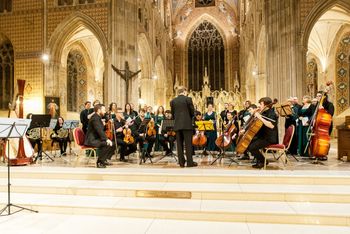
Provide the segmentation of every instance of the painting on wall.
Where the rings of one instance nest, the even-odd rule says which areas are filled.
[[[46,96],[45,99],[45,114],[50,114],[52,119],[57,119],[59,115],[60,117],[60,99],[61,98],[57,97]]]

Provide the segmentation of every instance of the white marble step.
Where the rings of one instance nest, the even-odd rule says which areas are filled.
[[[193,193],[191,199],[232,200],[245,200],[268,201],[298,201],[321,202],[350,203],[350,186],[346,185],[301,185],[279,184],[235,184],[213,183],[183,183],[161,182],[139,182],[117,181],[103,181],[85,180],[25,179],[11,179],[12,192],[29,193],[62,194],[65,195],[85,195],[96,196],[100,195],[109,196],[118,196],[135,197],[137,191],[141,190],[160,191],[184,191]],[[0,191],[4,192],[7,191],[7,179],[1,177],[0,182]]]
[[[228,170],[185,168],[184,169],[176,168],[169,169],[165,168],[113,168],[101,169],[93,168],[51,167],[30,166],[26,167],[11,167],[11,178],[27,178],[40,179],[38,178],[55,179],[108,180],[119,181],[137,181],[160,182],[202,183],[231,183],[254,184],[293,184],[310,185],[314,184],[323,185],[350,185],[350,171],[329,171],[325,170],[305,171],[271,171],[258,170],[254,171],[250,170]],[[7,167],[0,167],[0,178],[7,178]]]
[[[75,215],[54,214],[44,213],[37,214],[23,212],[7,217],[0,218],[1,233],[12,234],[24,233],[49,234],[74,233],[94,234],[98,233],[109,234],[121,233],[126,234],[164,234],[166,229],[166,234],[181,234],[185,233],[200,234],[227,234],[231,233],[248,234],[279,234],[283,233],[294,234],[329,234],[333,233],[342,234],[350,234],[350,227],[329,226],[307,225],[272,224],[250,223],[217,222],[161,219],[131,218],[99,216]]]
[[[91,196],[82,196],[43,194],[26,194],[12,193],[12,203],[39,210],[39,212],[43,212],[73,214],[83,214],[132,217],[145,218],[162,218],[186,220],[194,220],[215,221],[238,222],[276,223],[293,224],[318,224],[325,225],[350,226],[350,204],[318,203],[299,202],[237,201],[221,201],[213,200],[165,199],[143,198]],[[3,205],[7,200],[7,193],[0,193],[0,200]]]

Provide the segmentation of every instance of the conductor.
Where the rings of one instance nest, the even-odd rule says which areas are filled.
[[[174,118],[174,131],[176,131],[177,153],[178,153],[179,163],[180,167],[184,167],[186,161],[184,157],[184,145],[185,143],[186,151],[187,167],[196,167],[198,163],[193,162],[192,153],[192,134],[193,132],[192,119],[194,115],[194,106],[191,98],[187,96],[187,89],[181,85],[178,89],[178,96],[171,101],[170,104],[171,109],[171,113]]]

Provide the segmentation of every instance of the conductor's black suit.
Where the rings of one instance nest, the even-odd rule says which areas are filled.
[[[178,152],[179,164],[183,167],[185,163],[184,152],[184,143],[186,148],[186,152],[187,166],[193,166],[192,149],[192,136],[193,132],[192,119],[194,115],[194,106],[191,98],[183,95],[179,95],[179,96],[175,98],[170,102],[171,110],[172,115],[175,121],[174,124],[174,131],[176,131],[177,151]]]

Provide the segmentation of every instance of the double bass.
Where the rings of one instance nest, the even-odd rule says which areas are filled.
[[[329,90],[330,85],[332,85],[332,82],[327,82],[327,86],[326,90],[323,94],[321,99],[317,105],[316,110],[312,119],[311,124],[308,130],[309,136],[309,140],[310,148],[306,147],[305,151],[306,150],[310,150],[310,155],[311,155],[317,158],[324,157],[328,155],[330,147],[330,140],[329,131],[332,121],[332,116],[324,108],[320,108],[323,104],[327,94]]]

